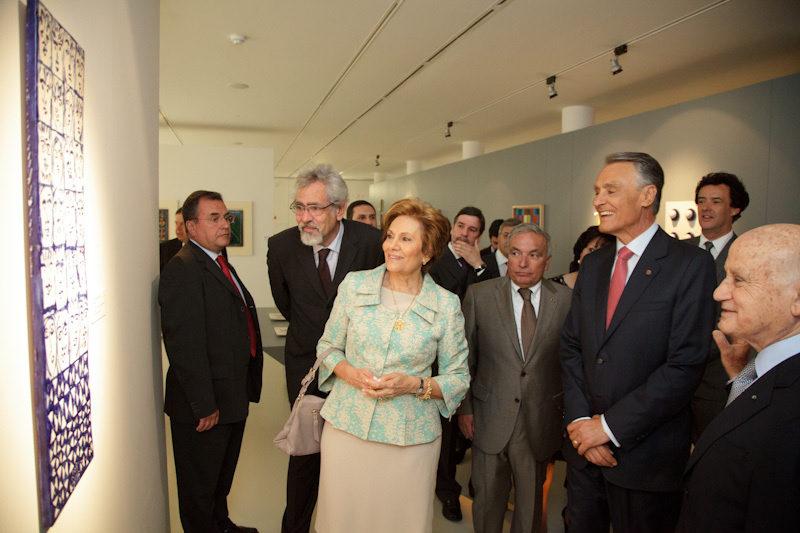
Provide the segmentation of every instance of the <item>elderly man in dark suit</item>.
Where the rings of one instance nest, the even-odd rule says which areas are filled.
[[[703,176],[696,186],[695,196],[701,235],[685,240],[689,243],[709,251],[714,258],[718,284],[725,278],[724,266],[731,245],[737,236],[733,229],[733,223],[740,218],[749,203],[749,196],[744,186],[737,176],[722,172],[715,172]],[[694,443],[710,421],[724,408],[727,397],[726,383],[727,375],[722,365],[716,344],[711,342],[708,360],[701,383],[694,395],[692,403],[693,419],[693,441]],[[719,306],[717,306],[717,317],[719,317]]]
[[[718,330],[714,334],[726,370],[732,379],[726,407],[708,426],[697,442],[686,469],[686,486],[679,526],[681,532],[744,532],[761,533],[797,531],[800,524],[800,224],[775,224],[747,231],[733,243],[725,266],[726,276],[713,295],[722,308]],[[748,359],[748,347],[758,352],[754,359]],[[726,334],[739,342],[729,344]]]
[[[220,253],[230,242],[230,224],[232,217],[218,192],[196,191],[186,199],[183,209],[189,241],[167,265],[161,275],[158,298],[160,303],[163,338],[170,365],[166,376],[165,411],[170,417],[181,521],[185,532],[251,532],[257,532],[254,528],[236,526],[229,518],[226,499],[231,487],[238,458],[250,402],[258,402],[261,390],[263,359],[255,303],[235,270]]]
[[[289,400],[292,404],[300,391],[300,382],[315,362],[316,347],[329,317],[339,284],[348,272],[374,268],[383,262],[380,231],[367,224],[343,219],[348,195],[347,184],[330,165],[321,165],[299,174],[296,183],[295,199],[291,206],[298,225],[272,236],[268,241],[268,273],[273,297],[277,307],[289,322],[285,351],[285,368]],[[287,479],[287,502],[282,522],[282,532],[287,533],[308,533],[317,498],[320,470],[320,455],[290,456]],[[315,380],[309,388],[308,393],[322,396]]]
[[[689,455],[691,422],[690,401],[703,373],[713,322],[714,265],[710,254],[668,236],[655,222],[664,180],[663,170],[656,160],[645,153],[618,153],[609,155],[595,182],[594,206],[600,217],[599,231],[616,236],[616,246],[607,246],[585,257],[562,335],[561,355],[568,440],[563,448],[568,464],[568,499],[566,517],[570,532],[608,532],[609,521],[615,532],[671,531],[679,518],[681,475]]]
[[[463,433],[473,441],[472,478],[475,489],[473,512],[474,530],[478,533],[501,533],[511,486],[515,489],[515,506],[511,529],[512,533],[527,533],[541,530],[543,487],[548,461],[561,446],[562,394],[558,346],[561,329],[570,304],[570,290],[563,286],[542,278],[550,259],[548,235],[535,224],[522,224],[513,228],[507,237],[508,275],[468,287],[463,304],[466,335],[469,346],[469,365],[472,376],[471,389],[459,410],[459,424]]]
[[[485,228],[485,219],[481,210],[473,206],[461,208],[454,218],[451,230],[451,239],[441,256],[431,264],[429,273],[438,285],[457,295],[462,301],[469,285],[494,278],[498,274],[490,272],[480,253],[478,242]],[[443,418],[441,448],[437,470],[436,495],[442,503],[442,515],[450,521],[460,521],[463,517],[460,505],[461,486],[456,479],[457,464],[463,459],[465,450],[469,448],[469,442],[462,436],[455,418],[449,420]]]

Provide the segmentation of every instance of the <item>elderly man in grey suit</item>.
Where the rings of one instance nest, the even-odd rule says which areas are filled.
[[[550,259],[548,234],[534,224],[522,224],[513,228],[509,238],[508,275],[469,286],[463,305],[466,334],[469,346],[469,364],[472,377],[471,388],[459,411],[459,424],[463,433],[473,441],[472,478],[475,489],[473,512],[474,530],[479,533],[501,532],[511,486],[515,488],[515,506],[511,533],[540,531],[542,526],[542,489],[548,461],[561,446],[562,392],[559,358],[559,337],[570,303],[570,292],[566,287],[542,279]]]
[[[737,237],[733,229],[733,223],[738,220],[749,204],[749,196],[743,184],[736,175],[723,172],[715,172],[702,176],[695,189],[695,197],[701,234],[686,241],[709,251],[714,258],[718,285],[725,277],[725,264],[731,245]],[[703,378],[692,399],[692,411],[693,417],[692,440],[696,442],[700,435],[713,418],[717,416],[725,406],[727,396],[726,383],[728,379],[720,359],[720,354],[716,344],[711,342],[707,362]],[[719,319],[720,310],[717,304],[716,315]]]

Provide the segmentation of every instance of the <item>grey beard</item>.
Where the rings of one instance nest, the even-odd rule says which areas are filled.
[[[311,246],[318,245],[322,244],[323,239],[321,234],[311,234],[304,232],[300,227],[300,235],[301,241],[304,245]]]

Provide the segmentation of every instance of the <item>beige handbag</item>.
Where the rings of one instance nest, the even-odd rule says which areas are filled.
[[[311,394],[306,395],[307,388],[313,380],[321,362],[332,350],[329,350],[319,356],[310,370],[301,382],[302,386],[294,403],[290,414],[282,429],[274,439],[275,445],[286,453],[293,456],[300,456],[320,453],[320,441],[324,420],[320,415],[325,399]]]

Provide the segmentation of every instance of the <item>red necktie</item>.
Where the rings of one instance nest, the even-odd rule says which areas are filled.
[[[618,255],[610,283],[607,303],[606,326],[606,330],[609,326],[623,291],[626,283],[628,270],[628,259],[634,255],[627,247],[623,247],[618,251]]]
[[[251,357],[256,357],[256,339],[254,322],[247,304],[233,279],[228,263],[222,255],[218,255],[216,260],[226,277],[243,300],[247,321],[248,334],[250,343],[250,353]]]

